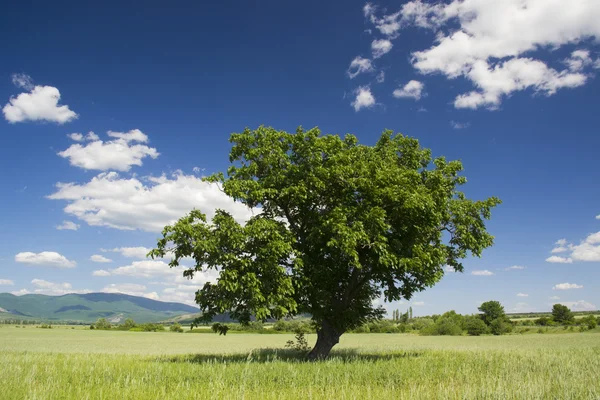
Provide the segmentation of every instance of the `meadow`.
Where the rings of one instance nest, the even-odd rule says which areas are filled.
[[[581,333],[489,336],[420,336],[408,334],[345,334],[328,361],[309,363],[283,346],[293,335],[238,334],[223,336],[211,334],[194,335],[166,332],[148,333],[61,328],[57,329],[16,328],[7,326],[0,328],[0,363],[4,366],[0,378],[0,399],[172,399],[193,398],[247,399],[354,399],[377,398],[442,399],[484,398],[488,399],[600,399],[600,333],[598,329]],[[315,335],[308,335],[309,344],[314,344]]]

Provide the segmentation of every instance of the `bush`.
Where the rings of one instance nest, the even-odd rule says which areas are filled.
[[[483,320],[479,318],[469,318],[466,322],[466,329],[468,334],[472,336],[477,336],[489,333],[489,329]]]
[[[102,318],[98,319],[94,326],[96,330],[109,330],[113,327],[112,326],[105,318]]]
[[[278,320],[273,326],[273,331],[284,332],[295,332],[302,331],[305,333],[310,333],[316,331],[310,321],[306,321],[290,320],[292,321]]]
[[[137,325],[133,319],[132,318],[127,318],[122,326],[123,329],[128,330],[129,330],[136,327]]]
[[[169,329],[171,332],[175,332],[182,333],[183,331],[183,329],[181,325],[182,324],[176,323],[172,325],[171,325]]]
[[[421,331],[422,330],[433,325],[435,323],[433,319],[429,318],[416,318],[412,323],[412,328],[415,330]]]
[[[399,333],[399,329],[395,323],[389,320],[381,320],[379,321],[375,321],[368,323],[368,328],[371,333]]]
[[[543,316],[545,317],[537,318],[539,319],[535,320],[535,324],[539,326],[550,326],[556,324],[550,318]]]
[[[47,324],[43,324],[39,326],[39,328],[46,329],[52,329],[52,325]]]
[[[580,320],[582,324],[586,325],[589,329],[594,329],[597,327],[598,323],[596,317],[595,317],[592,315],[588,315]]]
[[[511,323],[502,318],[498,318],[492,321],[491,322],[489,328],[490,328],[490,332],[495,335],[502,335],[511,332],[513,328]]]

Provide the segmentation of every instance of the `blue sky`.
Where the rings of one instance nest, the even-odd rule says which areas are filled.
[[[201,182],[201,176],[227,168],[230,133],[263,124],[290,131],[299,126],[319,126],[324,133],[355,133],[363,143],[372,144],[386,127],[417,138],[435,154],[463,161],[468,182],[464,189],[471,198],[498,196],[503,200],[488,226],[497,243],[479,259],[467,259],[464,274],[448,272],[440,284],[408,301],[384,305],[389,309],[412,307],[417,315],[440,313],[450,309],[472,314],[483,300],[500,300],[508,311],[547,311],[557,301],[579,310],[600,308],[600,186],[598,182],[600,63],[600,3],[594,0],[555,1],[539,0],[448,0],[444,2],[281,2],[275,1],[172,5],[148,1],[142,9],[134,3],[106,2],[94,6],[40,2],[34,6],[16,2],[0,18],[0,40],[5,56],[0,64],[0,105],[2,109],[0,159],[4,189],[0,195],[0,292],[59,294],[82,291],[109,291],[130,293],[167,301],[192,302],[194,290],[213,274],[188,283],[161,261],[143,260],[144,248],[152,248],[162,226],[195,207],[209,214],[217,207],[225,207],[243,221],[249,211],[228,201],[215,189]]]

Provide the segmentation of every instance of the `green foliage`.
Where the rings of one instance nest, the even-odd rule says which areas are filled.
[[[132,328],[136,327],[136,322],[131,318],[127,318],[123,324],[123,329],[128,330],[132,329]]]
[[[287,321],[283,320],[279,320],[274,324],[272,330],[280,332],[295,332],[314,333],[315,330],[313,325],[308,321],[303,321],[293,320]]]
[[[184,331],[180,323],[175,323],[171,325],[169,329],[172,332],[184,333],[182,332]]]
[[[302,330],[300,330],[295,333],[295,340],[288,340],[286,343],[286,347],[301,353],[306,353],[310,349],[307,340],[305,336],[305,332]]]
[[[94,325],[94,328],[98,330],[109,330],[113,327],[112,326],[105,318],[99,318]]]
[[[39,328],[46,329],[52,329],[52,325],[48,324],[43,324],[39,326]]]
[[[480,201],[469,200],[458,188],[466,182],[460,161],[447,161],[442,157],[433,159],[430,150],[421,147],[416,139],[385,131],[374,146],[360,145],[355,136],[322,135],[317,128],[289,133],[262,126],[257,129],[231,134],[230,166],[225,174],[219,173],[204,179],[208,182],[218,183],[228,196],[250,207],[262,207],[244,226],[226,212],[218,209],[211,222],[197,209],[163,230],[163,236],[149,255],[154,258],[163,257],[170,251],[175,255],[169,265],[175,268],[184,257],[193,257],[196,265],[183,273],[190,278],[202,271],[219,269],[220,276],[216,283],[206,283],[196,296],[204,321],[209,321],[217,314],[227,312],[242,323],[248,323],[253,315],[259,320],[309,313],[320,331],[326,328],[329,341],[349,330],[382,317],[384,309],[372,305],[382,292],[387,301],[410,299],[413,294],[436,284],[443,275],[443,265],[450,265],[460,272],[463,268],[461,261],[470,253],[477,256],[493,243],[493,238],[486,230],[484,221],[490,218],[492,208],[501,202],[495,197]]]
[[[568,307],[564,305],[560,304],[553,304],[552,315],[553,320],[559,324],[572,323],[574,320],[574,315]]]
[[[417,318],[412,321],[412,326],[414,330],[422,331],[430,326],[435,324],[434,320],[431,318],[424,317],[420,318]]]
[[[486,324],[486,325],[490,326],[493,321],[498,319],[505,320],[506,316],[504,309],[500,302],[496,301],[488,301],[481,304],[478,310],[483,313],[481,317]]]
[[[469,317],[471,318],[467,318],[465,324],[468,335],[474,336],[478,336],[489,333],[489,328],[481,318],[473,317]]]
[[[500,317],[492,321],[491,322],[489,326],[490,332],[495,335],[501,335],[506,334],[512,332],[513,327],[511,323],[509,322],[504,318]]]
[[[226,335],[229,329],[229,326],[219,323],[215,323],[211,326],[211,330],[215,333],[217,333],[224,336]]]
[[[542,326],[550,326],[555,325],[554,321],[553,320],[549,318],[544,316],[544,317],[539,318],[536,320],[535,321],[535,325]]]
[[[139,324],[134,327],[129,329],[129,331],[136,332],[160,332],[165,330],[165,329],[164,325],[160,324],[150,323],[147,323],[143,324]]]
[[[593,315],[588,315],[580,320],[580,322],[584,324],[590,329],[594,329],[597,327],[598,323],[598,319]]]

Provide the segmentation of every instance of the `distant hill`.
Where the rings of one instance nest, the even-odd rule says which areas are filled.
[[[99,318],[106,318],[115,323],[121,322],[128,318],[132,318],[137,322],[156,322],[173,318],[180,315],[197,313],[200,309],[185,304],[169,302],[162,302],[146,298],[116,293],[69,294],[61,296],[52,296],[36,294],[17,296],[7,293],[0,293],[0,320],[9,319],[21,319],[47,321],[67,321],[87,323],[94,322]]]

